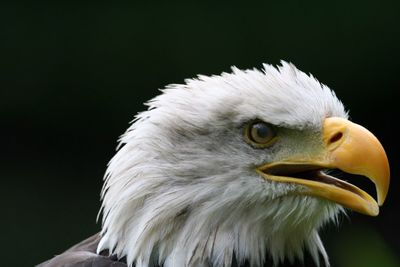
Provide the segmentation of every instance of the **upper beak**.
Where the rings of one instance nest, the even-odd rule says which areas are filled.
[[[300,159],[290,159],[261,166],[256,170],[266,179],[282,182],[289,182],[304,185],[307,189],[304,194],[325,198],[338,203],[346,207],[367,215],[376,216],[379,212],[378,204],[382,206],[388,193],[390,178],[390,173],[388,160],[385,152],[382,146],[378,140],[373,134],[363,127],[342,118],[333,117],[325,119],[323,126],[323,141],[324,145],[323,152],[314,158]],[[376,188],[378,203],[369,194],[357,187],[351,184],[328,175],[320,170],[327,168],[332,169],[339,169],[348,173],[365,176],[374,182]]]

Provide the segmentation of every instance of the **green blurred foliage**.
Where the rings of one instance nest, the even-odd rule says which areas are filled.
[[[358,266],[367,267],[396,267],[400,266],[399,258],[394,251],[385,241],[382,237],[374,228],[366,226],[354,226],[349,227],[340,233],[338,238],[335,237],[332,254],[335,255],[335,259],[338,266],[343,267],[354,267]]]

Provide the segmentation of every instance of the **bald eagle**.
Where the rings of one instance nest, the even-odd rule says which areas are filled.
[[[159,266],[172,267],[191,266],[211,266],[215,267],[246,266],[260,267],[269,264],[276,266],[284,262],[302,261],[306,250],[317,266],[323,260],[324,265],[329,266],[328,256],[318,234],[321,226],[336,219],[347,209],[376,217],[387,195],[389,184],[389,165],[384,149],[375,136],[361,126],[349,121],[344,106],[331,90],[313,77],[298,70],[294,65],[282,61],[280,66],[263,65],[263,70],[240,70],[233,67],[232,72],[210,77],[201,75],[194,79],[185,80],[185,84],[168,85],[162,93],[147,103],[148,110],[138,114],[129,128],[121,137],[117,153],[110,162],[106,172],[101,197],[102,228],[101,232],[39,266],[134,266],[138,267]],[[333,169],[368,177],[376,185],[377,201],[361,189],[330,174]]]

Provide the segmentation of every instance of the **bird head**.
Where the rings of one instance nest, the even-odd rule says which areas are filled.
[[[328,87],[295,68],[292,64],[282,62],[278,68],[266,64],[262,71],[232,69],[232,73],[224,73],[219,76],[199,76],[180,85],[170,85],[158,96],[148,102],[148,110],[138,114],[130,127],[121,138],[118,151],[109,164],[102,193],[102,238],[97,251],[107,249],[121,257],[126,256],[128,264],[138,266],[151,266],[159,264],[166,266],[231,266],[233,260],[239,263],[247,261],[253,266],[262,266],[270,257],[275,264],[287,260],[303,259],[303,249],[307,249],[317,263],[321,256],[328,265],[328,258],[318,234],[320,227],[327,222],[337,220],[338,214],[346,208],[372,216],[376,215],[387,194],[389,183],[389,170],[387,158],[379,141],[366,129],[350,121],[342,104]],[[362,189],[328,174],[330,169],[339,169],[348,173],[366,176],[376,184],[378,202]]]

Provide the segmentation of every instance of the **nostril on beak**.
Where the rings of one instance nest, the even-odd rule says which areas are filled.
[[[336,133],[329,139],[329,143],[327,144],[332,144],[338,141],[343,137],[343,133],[340,131]]]
[[[326,147],[331,151],[335,149],[342,144],[342,142],[346,140],[348,136],[348,127],[352,125],[347,119],[339,118],[335,117],[331,117],[325,119],[323,127],[323,141]]]

